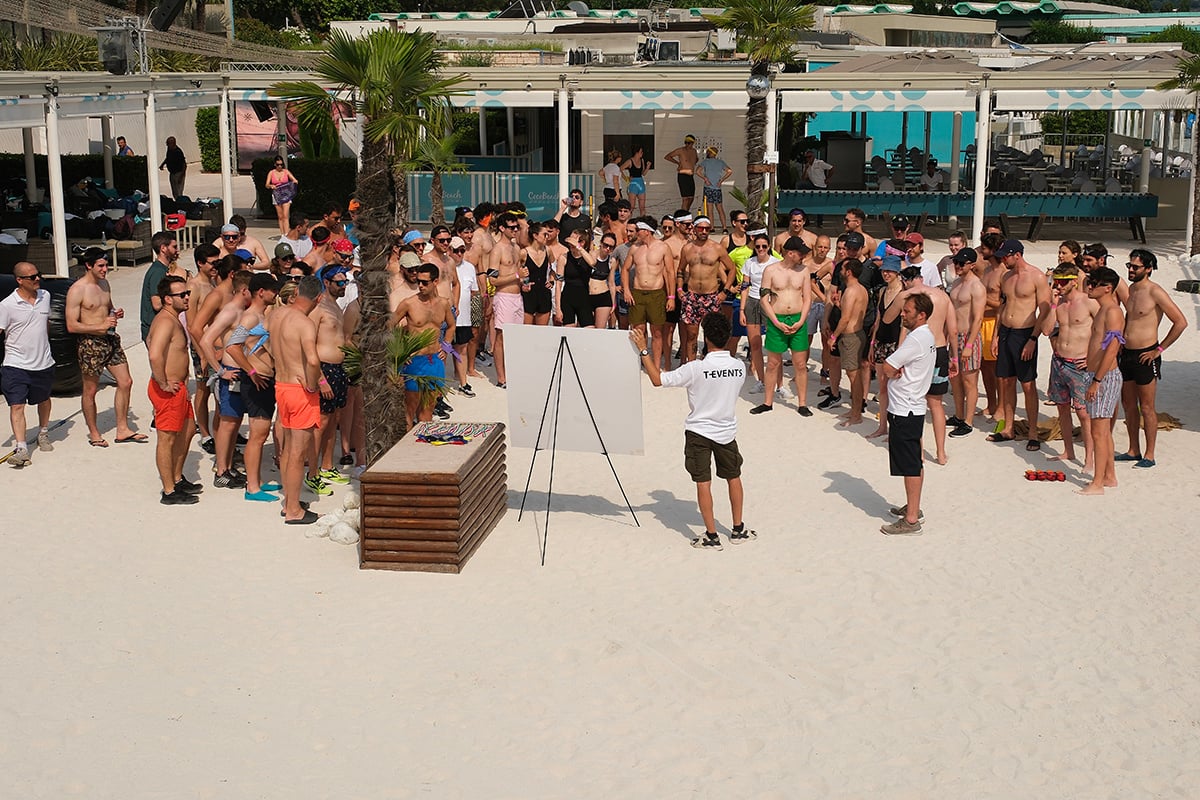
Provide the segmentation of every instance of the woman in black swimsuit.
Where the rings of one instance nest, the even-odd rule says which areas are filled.
[[[553,281],[550,256],[546,246],[546,241],[551,232],[539,222],[531,222],[529,226],[530,247],[521,250],[521,265],[528,272],[521,285],[522,298],[524,309],[524,324],[549,325],[551,315],[553,295],[552,291]]]
[[[589,284],[593,270],[598,261],[583,244],[584,238],[581,231],[577,230],[570,233],[564,243],[568,251],[559,257],[558,263],[561,280],[557,285],[558,303],[555,318],[558,323],[566,327],[594,327],[594,313],[591,299],[589,295]],[[612,242],[612,236],[607,234],[606,239]]]
[[[899,314],[890,324],[883,321],[886,312],[901,293],[903,288],[898,273],[901,263],[897,256],[886,256],[883,260],[880,270],[886,284],[878,290],[877,312],[870,345],[869,360],[876,365],[881,364],[898,348],[901,336],[901,320]],[[866,436],[871,439],[888,434],[887,410],[888,406],[887,388],[888,380],[882,369],[876,369],[876,375],[878,380],[879,424],[876,431]]]

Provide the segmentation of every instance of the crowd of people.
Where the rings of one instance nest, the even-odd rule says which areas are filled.
[[[865,437],[888,437],[894,475],[922,476],[924,417],[930,417],[934,461],[948,463],[947,439],[977,431],[981,381],[989,441],[1017,439],[1017,385],[1024,400],[1026,449],[1040,450],[1037,346],[1044,336],[1054,350],[1045,393],[1057,406],[1064,449],[1053,458],[1075,460],[1072,414],[1081,422],[1085,495],[1116,485],[1114,461],[1149,469],[1156,464],[1155,390],[1163,352],[1181,336],[1187,321],[1153,277],[1158,261],[1145,249],[1131,251],[1124,281],[1108,266],[1105,246],[1063,242],[1057,265],[1045,270],[1026,261],[1023,245],[989,222],[974,248],[957,231],[949,236],[949,253],[935,262],[905,216],[893,217],[891,237],[876,240],[863,229],[866,213],[853,207],[843,215],[843,232],[835,237],[809,230],[806,212],[794,208],[777,236],[751,229],[748,213],[733,209],[723,235],[709,218],[683,209],[660,218],[636,215],[626,199],[607,200],[589,217],[581,190],[572,190],[550,220],[530,220],[521,203],[458,208],[451,224],[392,233],[387,261],[391,326],[432,333],[431,342],[403,367],[407,422],[450,417],[449,391],[472,397],[481,368],[494,367],[494,383],[506,387],[504,332],[512,324],[633,329],[647,372],[666,385],[685,385],[674,372],[718,349],[739,360],[761,400],[748,413],[765,415],[791,399],[799,417],[813,417],[809,394],[815,388],[820,411],[845,407],[838,426],[854,430],[875,401],[879,420]],[[182,474],[192,435],[214,459],[214,487],[240,489],[249,502],[280,502],[286,523],[316,520],[299,498],[304,488],[320,495],[365,469],[362,393],[343,369],[344,345],[354,343],[361,314],[355,277],[361,264],[352,200],[346,216],[333,204],[315,221],[293,210],[271,256],[236,214],[220,231],[220,239],[194,248],[195,273],[182,269],[174,233],[153,235],[154,260],[144,276],[140,320],[152,375],[147,391],[153,405],[162,504],[196,503],[202,487]],[[128,424],[132,381],[116,327],[125,311],[112,305],[104,250],[92,249],[67,297],[67,329],[76,336],[83,387],[82,411],[92,447],[109,446],[97,425],[96,393],[103,370],[115,378],[115,442],[140,444],[149,438]],[[29,464],[24,405],[39,408],[38,448],[48,449],[49,383],[54,372],[45,335],[46,297],[33,264],[17,265],[18,290],[0,305],[0,325],[8,334],[3,390],[12,410],[16,467]],[[899,519],[886,533],[920,532],[919,484],[896,511]],[[263,481],[263,447],[273,435],[282,482]],[[1116,455],[1112,435],[1118,401],[1123,404],[1130,448]],[[819,348],[819,369],[808,370],[811,351]],[[707,321],[720,316],[729,330]],[[1171,328],[1159,338],[1164,316]]]

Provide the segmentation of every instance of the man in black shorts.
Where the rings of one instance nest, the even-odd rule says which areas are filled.
[[[685,422],[684,464],[696,486],[699,507],[705,526],[705,535],[693,539],[692,546],[699,549],[721,551],[723,547],[716,531],[711,485],[713,460],[715,460],[717,477],[727,480],[733,523],[729,539],[736,545],[756,538],[756,532],[746,528],[742,516],[744,493],[741,478],[742,457],[736,442],[737,421],[734,408],[746,376],[746,365],[725,350],[731,333],[731,323],[718,311],[705,316],[701,323],[708,349],[705,358],[684,363],[677,370],[661,372],[647,345],[645,333],[638,329],[631,329],[630,338],[639,350],[642,364],[654,386],[682,387],[687,389],[690,413]]]

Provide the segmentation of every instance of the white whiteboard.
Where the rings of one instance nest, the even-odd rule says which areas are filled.
[[[644,454],[640,361],[626,331],[510,324],[503,329],[511,444],[520,447],[535,448],[545,408],[545,418],[540,445],[544,450],[550,447],[557,396],[559,403],[556,447],[563,450],[640,455]],[[560,396],[557,387],[546,400],[562,338],[567,340],[570,355],[564,347]],[[604,445],[603,449],[579,386],[581,382]],[[578,383],[571,365],[572,355],[579,375]]]

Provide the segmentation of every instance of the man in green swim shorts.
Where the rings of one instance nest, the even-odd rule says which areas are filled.
[[[751,409],[750,413],[759,414],[772,411],[775,388],[782,375],[782,359],[784,351],[790,351],[795,369],[795,379],[798,413],[806,418],[813,415],[807,404],[807,372],[805,367],[808,358],[809,338],[806,322],[812,301],[812,293],[809,270],[803,265],[803,258],[810,250],[801,237],[792,236],[783,244],[782,261],[769,265],[763,273],[761,288],[761,308],[768,319],[764,344],[767,356],[764,403]]]

